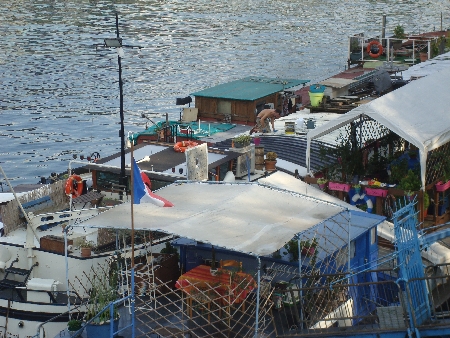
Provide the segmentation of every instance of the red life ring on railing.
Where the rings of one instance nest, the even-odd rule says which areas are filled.
[[[72,198],[75,198],[81,195],[83,190],[83,185],[82,178],[78,175],[73,174],[69,177],[66,182],[65,188],[65,192],[68,196],[72,195]]]
[[[198,143],[193,141],[182,141],[175,143],[175,144],[173,148],[176,152],[179,152],[184,153],[186,149],[194,147],[198,145]]]
[[[370,42],[366,50],[370,57],[377,58],[383,53],[383,47],[379,41],[375,40],[374,40]],[[377,53],[373,53],[372,51],[372,47],[377,47],[378,51]]]

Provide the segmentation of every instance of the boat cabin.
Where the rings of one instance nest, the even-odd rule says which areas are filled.
[[[254,124],[256,121],[256,114],[266,108],[277,108],[283,111],[284,93],[287,89],[304,85],[310,80],[283,79],[277,78],[255,77],[247,77],[242,79],[233,81],[192,93],[191,95],[195,96],[195,106],[198,110],[198,118],[202,120],[217,120],[221,121],[248,124]]]
[[[188,164],[189,160],[185,153],[175,151],[173,145],[162,143],[155,142],[139,144],[135,147],[133,155],[141,171],[145,172],[150,179],[153,191],[161,188],[178,180],[189,180],[194,178],[189,176],[188,169]],[[254,145],[249,146],[248,149],[218,150],[220,149],[206,148],[207,149],[207,179],[210,181],[223,181],[228,171],[232,171],[235,177],[243,176],[247,173],[246,169],[239,169],[245,162],[243,158],[248,155],[251,160],[251,172],[255,172],[255,149]],[[121,158],[119,153],[101,159],[94,163],[89,164],[83,168],[92,172],[93,188],[100,191],[123,192],[130,193],[131,177],[130,167],[131,157],[130,149],[127,149],[125,156],[127,183],[125,187],[120,185],[120,168]]]

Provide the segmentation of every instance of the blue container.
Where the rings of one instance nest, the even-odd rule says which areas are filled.
[[[311,85],[309,89],[309,92],[314,93],[324,93],[325,89],[325,86],[317,84],[313,84],[315,85]]]

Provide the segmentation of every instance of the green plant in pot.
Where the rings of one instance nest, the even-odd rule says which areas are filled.
[[[418,174],[412,170],[410,168],[407,173],[400,181],[399,188],[404,190],[406,195],[408,196],[412,196],[414,192],[419,190],[421,187],[421,182]]]
[[[325,186],[328,181],[326,178],[318,178],[317,181],[317,183],[320,189],[323,189],[321,190],[325,189]]]
[[[91,287],[85,315],[84,320],[87,322],[86,329],[88,337],[94,337],[98,338],[105,337],[110,337],[110,310],[109,305],[113,302],[117,300],[119,296],[117,291],[118,283],[117,261],[115,259],[111,259],[106,266],[101,266],[97,269],[92,269],[94,275],[90,279],[91,283]],[[117,305],[113,305],[113,321],[114,333],[118,330],[119,315]]]
[[[233,142],[235,147],[238,148],[246,147],[246,146],[250,145],[250,144],[252,137],[248,134],[242,134],[233,138]]]
[[[301,240],[299,244],[296,238],[291,240],[284,246],[288,252],[292,255],[291,260],[292,261],[298,261],[299,257],[299,253],[298,246],[300,244],[301,255],[303,256],[310,257],[317,256],[317,249],[318,241],[315,237],[311,240],[307,239],[305,240]]]
[[[95,244],[93,241],[89,241],[85,239],[82,239],[78,244],[80,251],[82,257],[90,257],[93,249],[95,248]]]
[[[269,152],[266,153],[264,164],[265,162],[265,169],[268,171],[272,171],[276,169],[277,154],[278,153],[269,151]]]

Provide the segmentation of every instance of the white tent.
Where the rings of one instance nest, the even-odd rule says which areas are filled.
[[[318,128],[310,131],[307,136],[306,165],[309,173],[310,167],[310,152],[311,140],[318,138],[335,130],[365,115],[375,120],[418,148],[420,152],[421,176],[423,188],[425,184],[425,177],[426,163],[428,152],[441,146],[450,141],[450,112],[448,100],[450,96],[450,66],[438,72],[417,80],[413,81],[406,85],[366,104],[362,105]]]
[[[385,219],[380,216],[347,210],[344,206],[293,192],[252,183],[238,183],[187,182],[172,184],[158,191],[160,195],[173,203],[174,207],[169,208],[159,207],[149,203],[134,205],[134,230],[154,230],[172,234],[226,248],[235,251],[261,256],[270,254],[278,250],[298,233],[308,230],[314,226],[331,219],[344,224],[345,228],[349,227],[352,235],[365,229],[375,226]],[[131,209],[129,203],[124,203],[74,226],[84,226],[104,228],[131,229]],[[352,216],[343,221],[342,215],[352,212]]]

